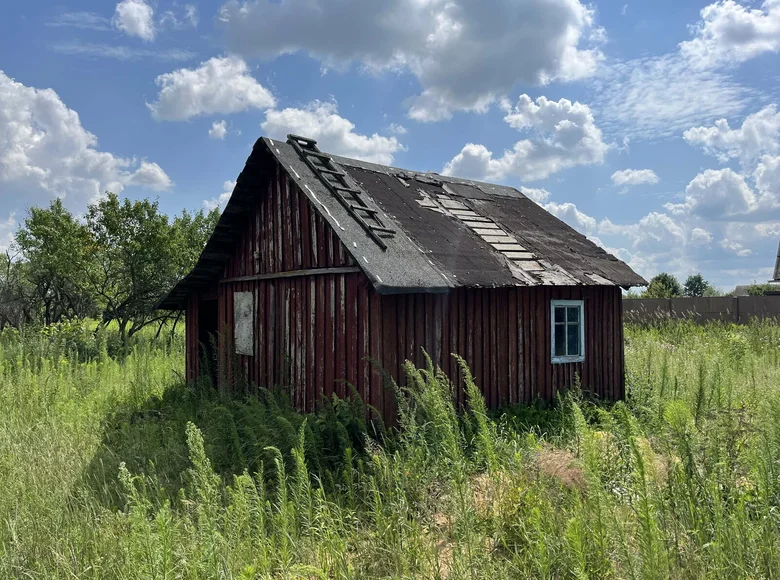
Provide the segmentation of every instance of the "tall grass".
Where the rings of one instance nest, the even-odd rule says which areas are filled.
[[[329,400],[317,414],[304,417],[292,409],[284,387],[241,400],[223,400],[205,384],[184,386],[177,373],[183,366],[181,337],[163,341],[146,334],[121,361],[109,356],[110,339],[75,329],[0,334],[0,577],[49,578],[698,578],[775,577],[780,569],[780,328],[770,324],[701,327],[675,321],[655,328],[627,328],[628,400],[601,406],[571,391],[555,403],[488,413],[463,360],[469,411],[460,415],[452,403],[452,385],[436,368],[406,365],[407,380],[398,388],[400,425],[391,432],[364,414],[359,400]]]

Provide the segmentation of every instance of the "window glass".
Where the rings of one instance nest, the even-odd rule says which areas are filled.
[[[574,323],[579,322],[579,307],[576,306],[572,307],[567,307],[567,322],[571,323],[574,322]]]
[[[566,338],[565,331],[566,325],[562,324],[555,324],[555,356],[566,356]]]
[[[565,307],[555,307],[554,312],[555,310],[555,323],[562,323],[566,322],[566,311]]]
[[[576,323],[567,325],[567,356],[578,356],[580,353],[580,337],[579,324]]]

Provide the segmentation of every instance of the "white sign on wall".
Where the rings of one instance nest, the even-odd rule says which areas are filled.
[[[254,292],[236,292],[233,294],[234,308],[234,330],[235,348],[236,354],[250,356],[254,355]]]

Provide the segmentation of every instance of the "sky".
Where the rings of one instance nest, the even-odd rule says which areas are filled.
[[[132,198],[153,197],[168,214],[223,205],[258,136],[284,139],[289,132],[316,138],[324,151],[402,167],[512,185],[649,278],[664,270],[683,278],[697,272],[722,289],[771,279],[780,233],[780,0],[703,2],[674,0],[647,2],[556,0],[231,0],[225,1],[139,0],[60,0],[5,3],[0,16],[0,248],[7,248],[30,207],[48,204],[58,196],[77,215],[107,190]]]

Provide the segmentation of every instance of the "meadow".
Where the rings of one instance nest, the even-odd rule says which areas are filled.
[[[433,369],[408,367],[409,385],[400,391],[400,429],[390,430],[366,417],[358,400],[332,400],[316,415],[302,416],[290,408],[284,388],[242,400],[220,400],[207,383],[183,385],[183,341],[180,333],[156,338],[153,333],[140,332],[130,353],[116,355],[112,334],[75,321],[39,330],[4,330],[0,335],[0,578],[635,578],[771,578],[780,573],[780,327],[772,324],[695,326],[682,321],[626,330],[628,399],[613,405],[597,404],[575,390],[560,397],[558,402],[487,412],[474,382],[467,382],[470,406],[463,415],[451,406],[449,382]]]

